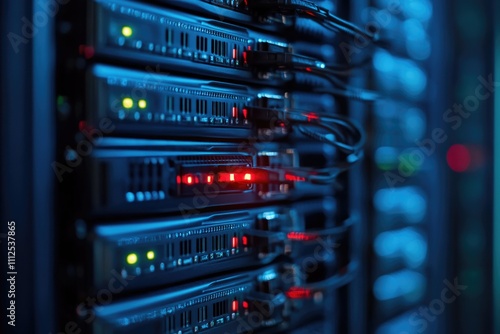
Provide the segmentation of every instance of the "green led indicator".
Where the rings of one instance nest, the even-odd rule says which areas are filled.
[[[64,104],[66,99],[64,99],[66,98],[62,96],[58,96],[57,100],[57,104],[58,106],[62,106]]]
[[[122,104],[124,108],[129,109],[133,107],[134,105],[134,103],[132,99],[130,98],[125,98],[122,100]]]
[[[132,265],[137,263],[138,259],[137,254],[133,253],[132,253],[128,255],[127,256],[126,260],[128,264]]]
[[[147,103],[146,100],[141,99],[141,100],[138,101],[138,105],[140,109],[145,109],[147,107]]]
[[[129,37],[132,36],[133,32],[132,28],[129,26],[124,26],[123,28],[122,26],[122,31],[121,31],[123,36],[125,37]]]

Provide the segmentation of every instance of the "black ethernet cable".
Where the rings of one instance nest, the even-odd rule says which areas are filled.
[[[261,121],[267,122],[271,119],[276,119],[276,123],[285,127],[287,134],[296,131],[314,140],[333,146],[345,155],[344,159],[333,166],[321,169],[301,167],[288,168],[284,173],[289,173],[301,179],[301,181],[310,182],[316,184],[332,184],[340,173],[350,168],[363,157],[363,148],[365,141],[365,132],[347,118],[339,115],[328,115],[311,112],[300,111],[292,109],[275,109],[255,107],[248,107],[249,115],[257,125]]]
[[[314,3],[304,0],[248,0],[248,7],[252,10],[279,13],[285,15],[295,15],[312,19],[327,28],[340,31],[353,36],[366,38],[372,41],[377,41],[378,36],[369,32],[365,32],[360,28],[353,24],[333,14],[325,8],[318,6]]]
[[[347,76],[351,73],[349,69],[339,67],[335,68],[327,67],[325,63],[310,57],[300,55],[288,52],[264,51],[246,50],[244,53],[244,60],[247,65],[257,68],[270,69],[280,69],[298,71],[309,73],[325,78],[331,83],[340,89],[326,89],[319,92],[342,96],[368,102],[376,101],[379,97],[377,93],[370,91],[347,86],[338,76]]]

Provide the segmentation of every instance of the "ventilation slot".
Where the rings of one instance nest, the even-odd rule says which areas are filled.
[[[224,57],[228,56],[227,55],[227,50],[228,46],[227,42],[223,42],[218,40],[212,40],[211,43],[211,52],[216,55]]]
[[[172,29],[167,29],[166,32],[166,41],[168,46],[172,46],[173,42],[173,39],[174,35]]]
[[[174,333],[175,329],[176,329],[175,322],[175,315],[170,316],[166,317],[166,324],[165,328],[167,329],[167,333]]]
[[[180,98],[179,103],[179,109],[182,114],[189,113],[191,113],[192,109],[190,108],[192,107],[191,103],[191,99],[187,98]]]
[[[188,327],[191,325],[191,311],[188,311],[181,313],[180,318],[181,327],[183,328]]]
[[[175,254],[174,255],[175,248],[174,250],[174,245],[173,243],[171,244],[166,244],[166,258],[171,259],[173,258]]]
[[[188,34],[184,32],[181,32],[181,46],[185,48],[189,47],[188,46]]]
[[[227,155],[217,156],[183,156],[176,158],[177,161],[186,165],[199,164],[205,164],[209,165],[218,164],[233,164],[252,165],[252,157],[239,155]]]
[[[227,248],[227,235],[219,235],[217,236],[212,236],[212,250],[214,251],[223,250]]]
[[[217,117],[226,117],[227,115],[227,108],[228,104],[225,102],[212,101],[212,116]]]
[[[167,113],[172,114],[174,110],[174,97],[172,96],[167,96],[166,101],[166,109]]]
[[[198,51],[207,52],[208,50],[208,39],[205,37],[197,36],[196,39],[196,48]]]
[[[190,255],[191,253],[191,240],[185,240],[180,242],[179,247],[180,254],[181,256]]]
[[[208,101],[206,100],[198,100],[197,98],[196,103],[196,113],[199,115],[207,115],[208,111]]]
[[[204,238],[198,238],[196,241],[196,252],[198,253],[202,253],[207,251],[207,239],[206,237]]]
[[[227,314],[228,310],[228,302],[224,300],[213,304],[213,317],[217,317],[222,315]]]
[[[205,306],[198,309],[198,322],[202,322],[207,320],[208,316],[208,310],[207,306]]]

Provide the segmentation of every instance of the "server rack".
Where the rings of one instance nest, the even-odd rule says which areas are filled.
[[[164,332],[289,332],[308,323],[319,331],[344,332],[349,326],[341,306],[349,296],[335,291],[354,279],[361,259],[351,257],[351,229],[358,224],[348,208],[345,171],[362,156],[363,131],[343,116],[347,101],[333,85],[339,84],[329,68],[339,57],[321,48],[322,42],[341,38],[312,20],[290,15],[298,4],[299,12],[314,10],[316,3],[287,4],[205,1],[169,2],[87,1],[61,8],[57,21],[69,29],[58,33],[58,78],[56,87],[58,108],[67,112],[59,124],[60,144],[57,155],[64,159],[54,165],[60,183],[59,194],[74,194],[61,197],[60,223],[67,238],[60,241],[58,249],[66,252],[62,260],[69,276],[59,300],[64,305],[74,305],[61,312],[60,322],[75,324],[76,328],[93,333]],[[320,0],[321,11],[342,11],[330,2]],[[114,294],[109,282],[121,282],[124,287]],[[96,301],[88,303],[84,296],[95,296]]]

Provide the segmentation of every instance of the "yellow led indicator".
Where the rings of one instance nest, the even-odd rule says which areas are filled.
[[[155,254],[154,251],[148,251],[147,253],[147,257],[149,260],[153,260],[155,258]]]
[[[133,33],[133,31],[131,27],[129,26],[125,26],[123,27],[122,28],[122,35],[125,37],[130,37]]]
[[[147,103],[146,100],[139,100],[138,103],[139,108],[144,109],[147,107]]]
[[[126,260],[128,264],[132,265],[136,263],[137,263],[138,259],[137,255],[134,253],[132,253],[127,256]]]
[[[134,103],[132,99],[130,98],[125,98],[122,100],[122,104],[124,108],[129,109],[133,107]]]

